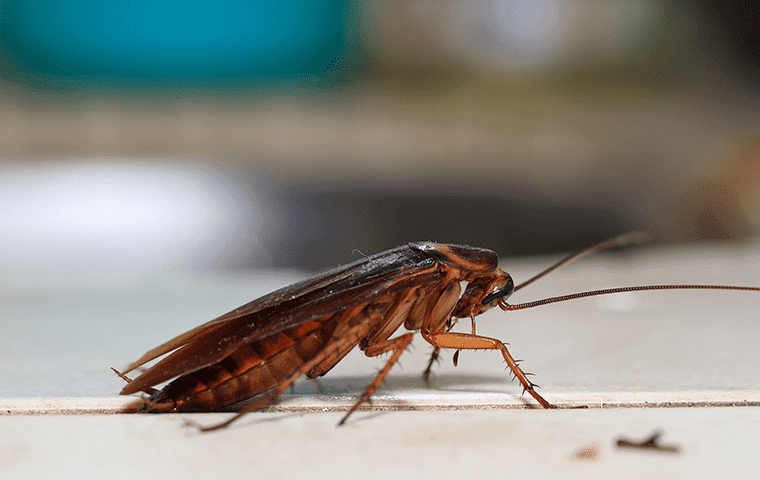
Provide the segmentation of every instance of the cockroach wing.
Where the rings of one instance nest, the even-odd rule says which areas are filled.
[[[368,269],[380,271],[383,267],[392,267],[393,260],[397,260],[391,255],[407,249],[404,247],[399,247],[392,250],[380,253],[325,272],[316,276],[287,286],[270,293],[248,303],[174,338],[144,354],[141,358],[124,369],[123,373],[128,373],[136,368],[177,348],[189,342],[194,338],[208,331],[214,326],[240,318],[247,317],[260,311],[280,305],[285,301],[298,299],[313,292],[326,288],[332,285],[337,289],[342,282],[348,282],[359,273]],[[377,256],[386,258],[385,262],[377,264]],[[391,261],[387,262],[388,256]]]
[[[436,260],[424,252],[406,245],[361,259],[275,291],[185,333],[149,351],[125,370],[130,371],[168,352],[174,351],[124,387],[120,393],[125,395],[145,390],[177,376],[191,372],[219,361],[244,344],[331,314],[405,290],[439,282],[444,275]]]

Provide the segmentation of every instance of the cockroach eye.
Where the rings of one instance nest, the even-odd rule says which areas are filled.
[[[513,294],[514,290],[514,281],[510,278],[507,283],[503,288],[496,290],[490,294],[486,295],[486,297],[482,300],[481,305],[487,305],[498,299],[503,298],[507,298]]]

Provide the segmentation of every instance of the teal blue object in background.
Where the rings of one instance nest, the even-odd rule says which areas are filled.
[[[84,1],[3,0],[0,6],[0,67],[7,74],[83,78],[105,81],[109,79],[234,79],[264,83],[281,78],[313,77],[333,74],[329,65],[337,59],[353,64],[358,51],[354,40],[352,12],[347,0],[186,1],[167,0],[163,1]]]

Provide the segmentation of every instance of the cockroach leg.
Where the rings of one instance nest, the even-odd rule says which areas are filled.
[[[430,382],[430,377],[432,370],[433,365],[439,361],[440,348],[435,347],[433,352],[428,363],[427,367],[423,373],[423,377],[426,384],[429,386]]]
[[[457,349],[454,354],[452,359],[454,367],[458,366],[459,355],[461,350]],[[471,315],[471,325],[472,335],[476,335],[476,328],[475,317]]]
[[[433,365],[439,361],[440,353],[440,349],[436,347],[433,352],[426,368],[423,374],[424,382],[429,386],[430,382],[429,381],[432,370]],[[445,328],[446,333],[449,331],[455,326],[457,318],[453,317],[448,317],[450,318],[446,321]],[[475,334],[475,321],[474,317],[471,317],[472,323],[472,333]],[[455,367],[458,361],[458,350],[455,354],[453,361]]]
[[[292,379],[292,381],[284,385],[283,389],[281,385],[275,390],[263,396],[259,400],[237,413],[231,418],[219,424],[207,427],[198,424],[190,420],[186,420],[185,425],[197,428],[201,432],[208,432],[225,428],[244,415],[248,413],[262,409],[274,403],[282,392],[288,388],[297,379]]]
[[[362,403],[370,401],[372,395],[381,384],[384,379],[414,338],[414,333],[407,333],[400,336],[378,344],[370,346],[365,350],[365,354],[369,357],[377,356],[390,351],[394,351],[392,355],[370,385],[366,389],[351,408],[345,415],[339,423],[339,425],[343,425],[347,419]]]
[[[422,331],[422,337],[432,345],[439,348],[446,348],[468,350],[479,350],[483,349],[492,350],[500,350],[504,359],[515,376],[522,384],[524,393],[526,391],[538,402],[545,408],[557,408],[542,397],[534,389],[539,386],[529,380],[526,374],[519,366],[507,349],[504,343],[496,339],[471,334],[446,332],[430,333]]]

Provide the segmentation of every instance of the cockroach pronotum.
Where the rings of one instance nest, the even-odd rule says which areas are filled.
[[[467,350],[498,350],[524,389],[544,408],[556,408],[540,395],[501,340],[475,334],[475,317],[496,306],[504,310],[516,310],[588,296],[645,290],[680,289],[715,289],[760,291],[760,287],[705,285],[656,285],[615,288],[578,293],[518,304],[509,304],[506,300],[511,294],[579,256],[613,247],[645,241],[645,233],[633,232],[572,254],[516,287],[509,274],[499,268],[497,254],[487,249],[429,242],[415,242],[367,257],[275,291],[185,333],[151,350],[118,374],[128,382],[120,394],[146,393],[139,410],[145,412],[210,412],[249,399],[255,399],[230,419],[218,425],[200,429],[204,431],[225,427],[244,414],[261,409],[271,404],[303,374],[312,379],[324,375],[357,345],[369,358],[392,352],[383,368],[341,420],[340,425],[363,403],[368,401],[418,331],[435,349],[425,374],[426,378],[440,349]],[[450,331],[458,318],[472,318],[472,333],[456,333]],[[171,353],[131,381],[125,374],[167,353]],[[390,338],[403,325],[409,332]],[[160,391],[153,387],[170,380]]]

